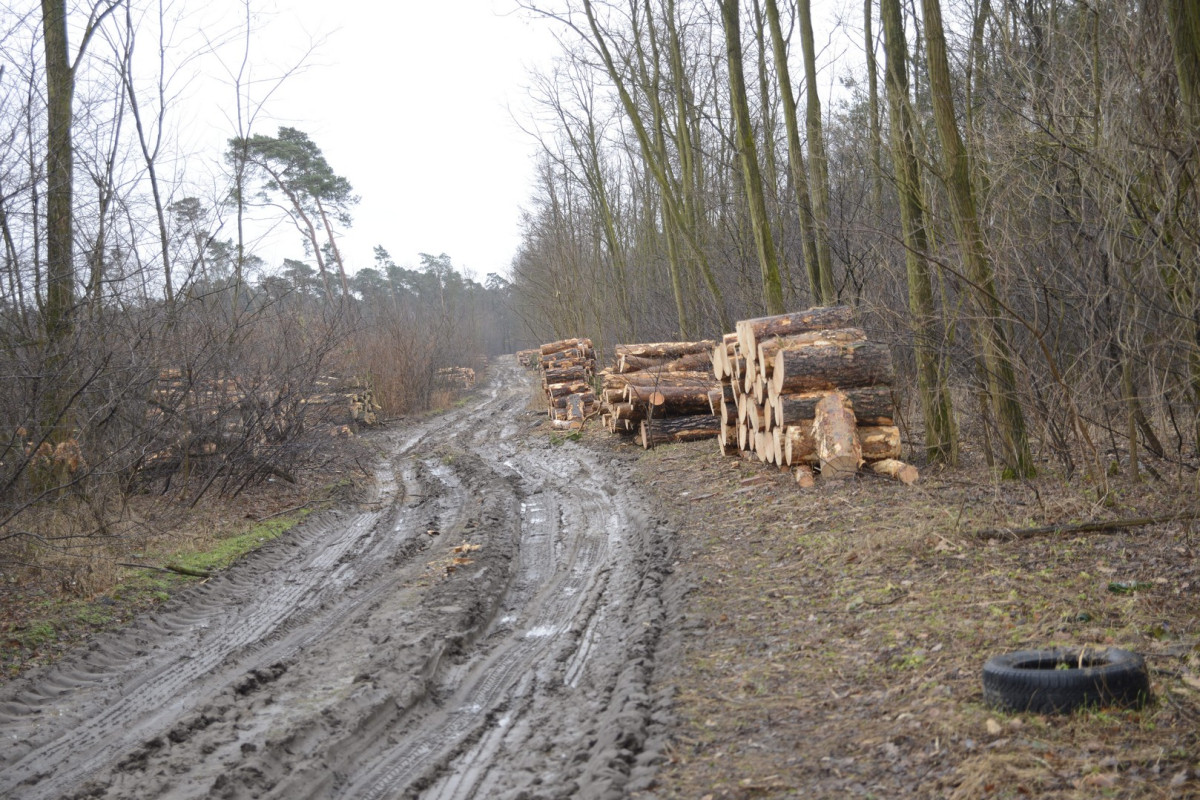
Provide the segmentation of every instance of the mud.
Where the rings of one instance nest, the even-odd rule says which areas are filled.
[[[633,482],[628,457],[532,433],[541,416],[527,411],[531,376],[503,362],[469,405],[382,435],[375,496],[362,508],[326,512],[124,630],[99,638],[84,652],[7,685],[0,696],[0,798],[499,798],[622,797],[649,785],[663,756],[669,699],[652,681],[670,645],[672,534]]]

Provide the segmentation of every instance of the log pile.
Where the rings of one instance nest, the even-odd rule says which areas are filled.
[[[895,425],[890,386],[894,375],[887,346],[868,340],[863,330],[852,326],[852,309],[840,306],[740,321],[711,351],[712,368],[719,385],[710,396],[713,413],[720,416],[718,443],[722,453],[756,459],[792,472],[799,486],[812,486],[818,470],[823,479],[835,479],[856,473],[860,466],[911,485],[917,478],[916,469],[898,460],[901,449],[899,430]]]
[[[649,448],[658,444],[716,437],[719,433],[720,419],[712,411],[708,395],[718,387],[708,367],[714,342],[705,340],[696,342],[666,342],[616,345],[615,350],[615,366],[602,372],[600,411],[603,423],[610,432],[638,437],[643,447]]]
[[[515,357],[518,363],[522,366],[531,369],[539,367],[540,348],[533,348],[531,349],[521,350],[516,352]]]
[[[441,368],[437,370],[437,381],[439,386],[465,391],[469,390],[474,387],[476,380],[474,368],[457,366]]]
[[[589,338],[571,338],[541,345],[538,351],[538,362],[542,375],[542,384],[547,400],[548,415],[554,428],[571,430],[581,428],[586,419],[596,413],[597,399],[591,384],[595,368],[595,351]]]

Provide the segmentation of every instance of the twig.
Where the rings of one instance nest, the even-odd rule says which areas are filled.
[[[984,540],[999,540],[1026,539],[1044,535],[1067,535],[1088,532],[1113,532],[1125,529],[1200,518],[1200,510],[1177,512],[1158,516],[1127,518],[1112,520],[1096,520],[1080,523],[1012,529],[1006,528],[996,528],[980,530],[969,534],[972,538]]]
[[[316,503],[327,502],[329,498],[313,499],[299,505],[288,508],[257,518],[255,522],[261,522],[301,510]]]
[[[200,578],[212,578],[212,573],[207,571],[188,568],[173,564],[168,564],[164,567],[154,565],[138,564],[120,562],[116,562],[117,566],[158,571]]]

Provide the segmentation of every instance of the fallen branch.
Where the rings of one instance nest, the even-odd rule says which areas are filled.
[[[1012,529],[1008,528],[996,528],[980,530],[969,534],[972,538],[984,540],[1001,540],[1026,539],[1044,535],[1066,535],[1090,532],[1112,532],[1132,528],[1200,518],[1200,510],[1192,510],[1156,516],[1128,518],[1104,521],[1096,520],[1080,523]]]
[[[189,577],[208,578],[212,578],[212,573],[207,571],[188,568],[173,564],[168,564],[163,567],[152,565],[116,562],[116,565],[131,568],[143,569],[184,575]]]

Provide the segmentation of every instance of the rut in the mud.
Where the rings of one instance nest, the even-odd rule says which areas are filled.
[[[327,513],[124,631],[100,638],[89,651],[9,685],[0,697],[0,796],[29,798],[82,797],[108,798],[297,797],[322,798],[616,796],[646,782],[657,764],[665,699],[649,693],[665,617],[668,534],[650,513],[619,460],[570,443],[558,446],[529,433],[528,382],[513,366],[500,364],[475,404],[390,434],[388,457],[379,465],[377,501],[359,510]]]

